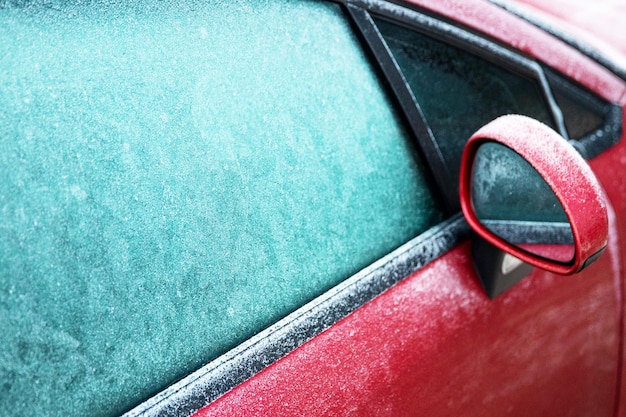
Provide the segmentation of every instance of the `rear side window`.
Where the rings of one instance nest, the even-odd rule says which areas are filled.
[[[424,175],[422,164],[390,102],[338,6],[313,2],[274,2],[250,5],[229,2],[182,4],[147,0],[130,3],[37,5],[8,5],[0,10],[0,336],[0,408],[8,415],[116,415],[126,410],[233,347],[443,219]]]
[[[466,141],[476,130],[497,117],[506,114],[523,114],[534,118],[554,127],[554,122],[548,105],[543,96],[541,85],[533,78],[509,71],[467,51],[445,43],[423,34],[388,22],[382,19],[374,19],[382,35],[391,51],[420,107],[439,147],[453,179],[458,179],[461,155]]]

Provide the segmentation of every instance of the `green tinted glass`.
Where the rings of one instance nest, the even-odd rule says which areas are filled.
[[[3,415],[118,415],[251,336],[441,220],[442,216],[425,182],[419,162],[387,98],[338,6],[314,2],[220,3],[216,4],[143,1],[117,3],[75,2],[10,3],[0,10],[0,341],[0,409]]]

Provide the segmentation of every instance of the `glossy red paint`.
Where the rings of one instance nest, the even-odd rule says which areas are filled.
[[[586,266],[588,260],[606,247],[608,236],[608,218],[602,190],[592,170],[580,155],[554,130],[538,121],[525,116],[515,115],[507,115],[494,120],[477,131],[467,142],[461,163],[460,178],[460,197],[462,210],[468,222],[473,229],[493,245],[528,263],[546,270],[565,275],[577,272]],[[572,262],[567,264],[551,261],[527,252],[495,235],[482,225],[476,216],[473,207],[471,193],[471,179],[475,155],[480,145],[488,141],[500,143],[516,152],[529,162],[548,184],[554,192],[568,216],[574,237],[575,254]]]
[[[195,414],[196,417],[223,416],[390,416],[511,415],[612,416],[618,351],[617,336],[617,308],[612,281],[602,278],[602,271],[610,270],[610,257],[606,256],[580,274],[561,278],[539,270],[493,302],[486,297],[475,276],[467,242],[395,286],[348,317]]]

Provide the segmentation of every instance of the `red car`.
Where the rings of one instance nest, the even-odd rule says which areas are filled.
[[[138,0],[131,2],[4,2],[0,11],[0,415],[162,416],[308,415],[626,416],[626,382],[624,378],[624,294],[626,247],[626,142],[623,129],[626,88],[624,6],[594,3],[594,19],[585,18],[588,5],[566,2],[519,5],[463,0],[394,2],[357,0],[203,4]]]

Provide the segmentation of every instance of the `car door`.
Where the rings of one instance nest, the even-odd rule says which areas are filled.
[[[620,136],[623,83],[597,65],[491,5],[472,3],[471,10],[402,7],[380,2],[181,6],[142,2],[125,6],[6,7],[4,14],[4,52],[6,69],[3,122],[3,175],[2,317],[3,322],[2,407],[12,413],[128,415],[612,415],[616,405],[621,319],[620,215],[626,208],[611,168],[625,151]],[[417,61],[403,60],[394,46],[415,33],[443,45],[443,58],[464,50],[496,69],[473,71],[478,86],[491,77],[489,94],[503,87],[511,101],[531,104],[513,109],[541,119],[572,138],[605,186],[613,212],[608,253],[580,274],[565,278],[538,270],[493,299],[487,295],[473,266],[471,232],[458,210],[456,169],[466,130],[448,140],[446,126],[437,127],[437,114],[481,125],[470,113],[458,118],[465,95],[437,100],[434,114],[427,111],[436,90],[420,96],[407,69]],[[522,29],[527,41],[545,42],[539,52],[519,45],[520,32],[494,24],[500,19]],[[490,37],[524,51],[483,52],[499,47]],[[511,90],[511,78],[522,75],[521,87]]]

